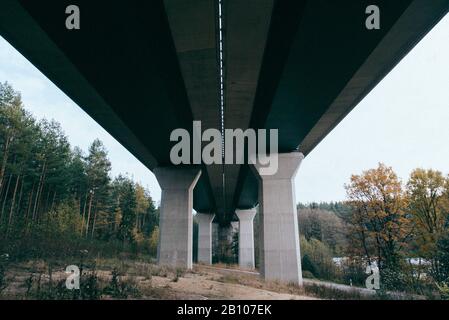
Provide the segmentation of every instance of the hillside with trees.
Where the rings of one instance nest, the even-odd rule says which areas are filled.
[[[97,139],[92,142],[86,154],[79,147],[72,147],[58,122],[45,120],[37,121],[24,107],[20,95],[7,83],[0,83],[0,252],[6,252],[13,259],[77,254],[79,250],[90,249],[97,251],[116,253],[125,249],[155,255],[158,233],[158,211],[147,189],[123,174],[111,179],[111,166],[106,149],[101,141]]]

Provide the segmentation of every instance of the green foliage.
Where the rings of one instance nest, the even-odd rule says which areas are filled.
[[[449,300],[449,284],[443,283],[445,284],[438,285],[438,288],[440,292],[441,298],[443,300]]]
[[[239,234],[240,233],[236,232],[232,235],[231,246],[231,252],[234,263],[238,261],[239,253]]]
[[[303,278],[308,279],[313,279],[315,278],[314,274],[303,267],[302,270],[302,274]]]
[[[159,240],[159,228],[156,226],[153,231],[149,240],[149,244],[148,249],[149,247],[149,253],[152,255],[156,255],[157,251],[158,244]]]
[[[307,240],[314,239],[318,240],[326,244],[330,248],[332,249],[334,255],[340,255],[346,245],[346,226],[344,221],[331,211],[318,208],[303,208],[298,210],[298,221],[300,234],[304,236]]]
[[[8,285],[6,277],[6,268],[9,260],[9,256],[5,254],[4,254],[0,256],[0,295],[5,288],[6,290],[7,285]]]
[[[74,203],[65,202],[60,204],[54,209],[48,213],[45,217],[45,223],[46,233],[50,233],[54,236],[59,237],[68,237],[73,236],[75,237],[80,234],[82,226],[82,218],[77,212],[76,204]]]
[[[186,270],[183,268],[176,268],[174,273],[174,277],[172,281],[174,282],[178,282],[179,278],[183,276],[184,275]]]
[[[438,262],[437,266],[438,272],[434,276],[437,282],[441,284],[442,287],[447,287],[449,284],[449,232],[448,232],[438,240],[435,260]]]
[[[368,299],[368,297],[361,295],[359,291],[355,290],[346,291],[331,287],[323,285],[315,284],[304,284],[304,290],[307,295],[313,296],[317,297],[321,299],[338,300],[359,300]]]
[[[221,263],[229,265],[238,263],[238,231],[237,233],[231,223],[230,225],[218,227],[218,233],[216,239],[213,244],[212,257],[212,263]]]
[[[365,273],[366,267],[365,260],[354,257],[346,257],[341,259],[337,267],[338,271],[338,281],[336,282],[341,282],[343,284],[357,286],[361,287],[365,287],[365,282],[368,275]]]
[[[315,210],[319,210],[331,212],[335,214],[338,217],[344,220],[345,220],[350,216],[352,208],[347,203],[343,202],[321,202],[319,203],[313,202],[308,204],[298,203],[297,205],[297,209],[299,210],[304,209]]]
[[[118,234],[118,238],[123,241],[127,240],[131,242],[134,241],[133,233],[132,232],[134,228],[135,224],[136,214],[135,214],[137,203],[135,193],[135,188],[133,182],[125,178],[121,183],[121,196],[120,209],[122,214],[122,218],[119,227]]]
[[[103,293],[117,299],[125,299],[130,296],[135,297],[140,295],[139,291],[136,284],[134,282],[122,280],[121,277],[122,276],[115,267],[112,272],[112,277],[109,284],[103,289]]]
[[[27,289],[26,293],[26,297],[30,299],[49,300],[99,300],[102,296],[103,293],[100,287],[100,281],[94,268],[92,271],[82,273],[80,277],[80,289],[68,290],[66,286],[66,280],[60,280],[55,283],[50,281],[43,283],[42,279],[44,274],[32,275],[24,281]]]
[[[316,239],[312,239],[308,240],[302,236],[300,240],[301,251],[302,259],[302,269],[309,272],[313,274],[314,277],[327,280],[331,280],[335,279],[336,273],[337,271],[332,259],[333,258],[332,251],[327,245],[320,241]]]
[[[157,239],[158,211],[148,191],[127,177],[119,176],[112,181],[110,176],[111,166],[105,146],[98,138],[91,144],[86,155],[77,147],[72,149],[65,134],[57,122],[44,120],[37,122],[23,107],[20,94],[7,83],[0,83],[0,253],[8,252],[13,260],[69,256],[75,256],[79,250],[87,249],[92,253],[102,251],[103,254],[116,254],[124,250],[156,254],[154,243]]]
[[[317,268],[314,263],[308,255],[309,254],[304,254],[302,258],[302,270],[308,272],[314,277],[318,274]]]

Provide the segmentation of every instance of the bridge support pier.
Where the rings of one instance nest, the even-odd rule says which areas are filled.
[[[180,267],[188,269],[192,269],[193,213],[193,190],[201,174],[201,170],[196,169],[173,167],[160,167],[153,170],[162,190],[160,213],[160,220],[159,224],[160,232],[158,247],[158,264],[174,267]]]
[[[273,175],[260,175],[261,166],[257,164],[252,167],[259,179],[259,183],[260,245],[260,274],[267,280],[279,280],[283,282],[302,285],[302,277],[299,242],[298,226],[294,182],[295,175],[304,157],[302,153],[296,152],[285,154],[278,154],[278,171]]]
[[[214,214],[209,214],[197,213],[198,229],[198,261],[207,264],[212,264],[212,222],[215,216]]]
[[[255,208],[251,209],[243,210],[237,209],[235,212],[239,219],[239,266],[242,268],[247,268],[254,269],[255,267],[254,241],[253,222],[256,212]]]

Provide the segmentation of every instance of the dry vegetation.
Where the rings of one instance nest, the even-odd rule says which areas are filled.
[[[81,287],[82,294],[75,295],[64,287],[66,276],[63,265],[50,265],[43,261],[37,261],[10,265],[5,275],[7,286],[0,295],[1,299],[39,299],[43,298],[52,299],[282,299],[286,300],[295,299],[312,299],[305,296],[303,289],[292,286],[284,286],[277,283],[270,283],[264,284],[255,274],[246,274],[239,272],[235,274],[225,271],[199,266],[190,271],[157,266],[151,263],[110,259],[106,260],[98,260],[93,264],[87,265],[83,272]]]
[[[345,290],[311,281],[306,281],[303,287],[291,284],[284,284],[276,281],[272,282],[262,281],[257,273],[253,272],[197,265],[190,271],[157,266],[149,262],[142,261],[111,259],[97,259],[84,265],[81,283],[81,290],[70,291],[65,288],[65,281],[67,276],[64,272],[65,266],[55,263],[50,264],[42,260],[10,265],[5,275],[7,286],[0,294],[0,299],[188,299],[202,300],[213,299],[222,299],[237,300],[241,299],[274,300],[347,299],[373,299],[388,298],[380,295],[366,295],[355,289]]]

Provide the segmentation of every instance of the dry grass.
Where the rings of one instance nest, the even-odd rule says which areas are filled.
[[[108,286],[111,282],[113,272],[120,277],[120,282],[128,288],[135,288],[135,293],[126,298],[139,299],[277,299],[301,299],[309,297],[328,299],[364,299],[361,295],[354,292],[345,292],[332,288],[316,285],[306,285],[302,287],[292,284],[287,284],[276,281],[264,281],[255,273],[240,271],[235,268],[220,269],[215,266],[213,268],[196,264],[193,270],[180,269],[158,266],[146,261],[135,261],[127,259],[97,259],[85,264],[95,268],[95,272],[100,288]],[[44,261],[33,261],[11,266],[8,271],[9,285],[2,298],[26,298],[27,287],[26,282],[31,275],[35,280],[39,278],[40,285],[46,285],[50,280],[48,263]],[[65,279],[64,267],[53,267],[51,276],[53,283]],[[103,295],[101,299],[109,299],[114,298],[109,295]],[[86,267],[87,272],[93,270]]]

